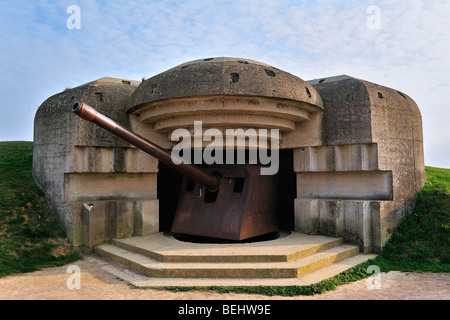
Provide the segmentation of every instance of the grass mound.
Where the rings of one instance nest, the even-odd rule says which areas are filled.
[[[42,191],[35,182],[31,173],[32,166],[33,142],[0,142],[0,277],[16,273],[30,272],[46,267],[63,265],[82,258],[71,246],[67,241],[64,233],[51,213],[45,199]]]
[[[376,263],[383,272],[394,270],[400,271],[429,272],[450,272],[450,169],[445,169],[426,167],[426,181],[425,185],[419,193],[416,201],[416,205],[413,211],[404,218],[397,229],[384,247],[381,253],[376,259]]]

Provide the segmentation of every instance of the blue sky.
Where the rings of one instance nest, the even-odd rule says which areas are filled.
[[[405,92],[416,101],[422,112],[424,132],[425,160],[427,165],[450,168],[450,28],[450,0],[436,0],[381,1],[373,0],[351,1],[328,1],[320,0],[298,1],[229,0],[225,1],[125,1],[49,0],[15,1],[0,0],[0,97],[0,141],[23,140],[31,141],[33,137],[33,121],[36,110],[44,100],[68,87],[74,87],[105,76],[136,80],[150,77],[184,62],[196,59],[221,56],[247,58],[269,64],[307,80],[345,74],[370,81]],[[66,9],[71,5],[78,5],[81,14],[80,29],[68,29],[66,23],[70,16]],[[374,12],[367,9],[374,5],[378,8],[379,29],[369,28],[368,20],[374,18]]]

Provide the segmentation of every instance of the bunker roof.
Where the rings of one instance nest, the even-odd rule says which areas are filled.
[[[177,66],[148,79],[141,83],[131,96],[130,107],[130,112],[155,101],[184,98],[208,96],[234,96],[257,97],[283,99],[303,102],[323,109],[322,99],[313,86],[296,76],[266,64],[248,59],[220,57],[195,60]]]

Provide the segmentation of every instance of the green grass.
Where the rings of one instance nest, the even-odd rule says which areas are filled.
[[[45,199],[42,191],[35,182],[31,174],[33,142],[0,142],[0,277],[16,273],[22,273],[34,271],[46,267],[62,265],[78,260],[82,257],[73,249],[67,241],[64,233],[51,213]]]
[[[237,293],[258,294],[272,296],[291,296],[320,294],[330,290],[334,290],[337,286],[366,278],[372,275],[366,272],[369,265],[378,265],[383,272],[395,271],[418,272],[450,272],[450,170],[426,167],[426,184],[418,195],[415,209],[402,220],[399,226],[381,252],[376,258],[346,271],[330,279],[308,286],[264,286],[248,287],[244,286],[228,287],[167,287],[162,289],[174,291],[204,290],[222,293]],[[15,273],[29,272],[46,267],[63,265],[82,258],[68,243],[63,232],[51,214],[42,192],[33,179],[31,173],[33,143],[29,142],[0,142],[0,277]]]
[[[375,259],[375,263],[385,272],[393,270],[403,271],[426,272],[450,272],[450,170],[428,167],[426,167],[426,181],[425,185],[419,193],[414,210],[403,219],[399,226],[383,249],[380,255]]]

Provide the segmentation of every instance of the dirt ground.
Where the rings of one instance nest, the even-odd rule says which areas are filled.
[[[129,286],[127,282],[104,270],[105,266],[121,267],[87,254],[84,259],[73,264],[80,270],[79,282],[73,281],[71,270],[66,266],[51,268],[27,274],[15,275],[0,279],[0,300],[282,300],[286,299],[301,300],[450,300],[450,274],[388,272],[380,274],[379,288],[365,279],[346,285],[340,286],[334,291],[314,296],[280,297],[270,297],[259,295],[237,294],[222,294],[211,292],[190,291],[186,292],[173,292],[164,290],[144,289],[136,289]],[[78,282],[79,288],[75,287]]]

